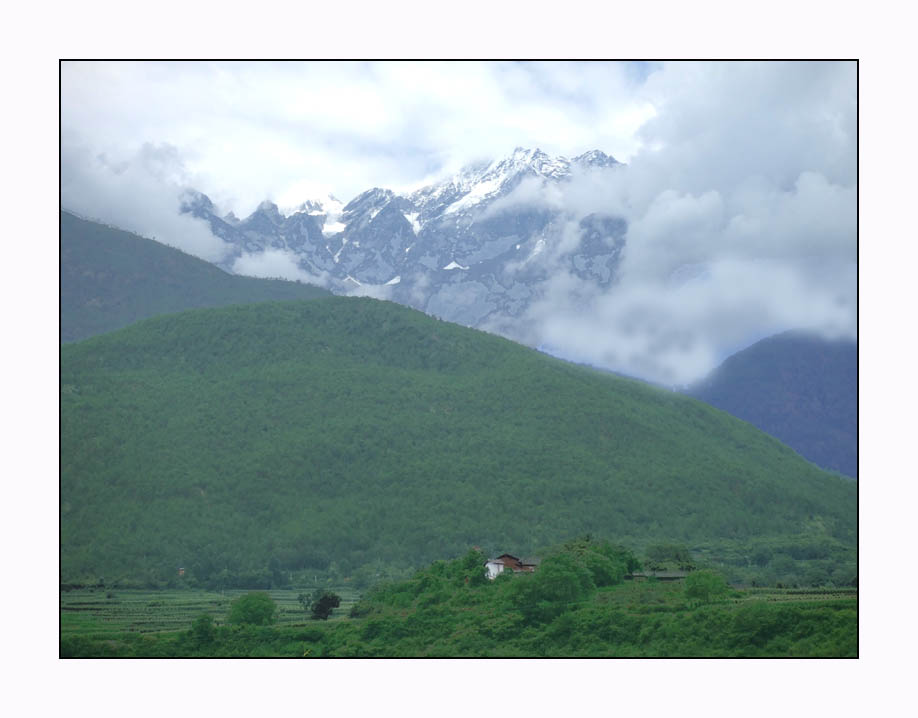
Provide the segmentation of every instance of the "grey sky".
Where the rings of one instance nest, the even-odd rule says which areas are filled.
[[[65,146],[84,147],[114,163],[132,162],[143,144],[170,145],[181,159],[185,179],[240,216],[246,214],[267,197],[284,206],[330,192],[345,201],[371,186],[401,187],[417,185],[476,159],[505,155],[516,146],[537,146],[552,154],[573,154],[599,147],[626,162],[642,144],[636,131],[654,110],[641,88],[649,67],[638,64],[602,63],[432,63],[428,62],[210,63],[64,63],[62,70],[62,123]]]

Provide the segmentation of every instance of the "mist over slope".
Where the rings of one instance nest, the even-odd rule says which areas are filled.
[[[569,364],[494,336],[441,321],[387,301],[336,297],[305,302],[271,303],[192,311],[149,319],[119,331],[61,347],[61,580],[101,575],[154,581],[173,576],[178,565],[205,581],[218,575],[334,568],[345,576],[367,564],[416,566],[479,545],[487,551],[511,548],[524,553],[583,531],[616,537],[667,538],[691,543],[809,536],[834,545],[855,546],[856,488],[850,483],[822,472],[771,437],[692,398]]]
[[[289,281],[272,280],[230,275],[212,264],[150,239],[81,218],[62,210],[60,219],[61,271],[61,341],[74,341],[122,327],[143,318],[192,308],[284,299],[306,299],[329,295],[325,289]]]
[[[689,394],[749,422],[784,442],[818,465],[853,477],[857,477],[857,385],[857,342],[842,340],[828,340],[801,332],[787,332],[762,340],[730,357],[704,380],[689,388]]]

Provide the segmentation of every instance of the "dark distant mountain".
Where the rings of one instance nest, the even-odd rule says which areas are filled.
[[[563,230],[570,218],[557,208],[513,199],[514,190],[542,188],[568,182],[574,175],[618,171],[623,165],[597,149],[574,158],[552,157],[541,151],[518,148],[506,158],[470,166],[446,180],[404,195],[380,187],[368,190],[344,205],[333,197],[305,203],[285,217],[272,202],[265,202],[245,220],[221,215],[206,195],[188,191],[182,210],[209,222],[213,233],[232,246],[222,266],[230,271],[242,252],[257,253],[273,248],[293,251],[302,270],[327,278],[328,286],[334,293],[347,293],[362,288],[377,297],[383,289],[387,298],[444,319],[479,328],[492,319],[519,316],[539,294],[538,284],[559,266],[603,287],[614,282],[627,228],[623,218],[595,213],[580,221],[583,237],[577,246],[566,247]]]
[[[853,477],[857,477],[857,344],[853,341],[831,341],[798,332],[788,332],[765,339],[730,357],[706,379],[687,390],[689,394],[749,422],[782,441],[819,466]]]
[[[325,289],[294,282],[262,279],[231,275],[209,263],[157,242],[131,233],[83,219],[61,210],[61,264],[60,277],[61,299],[61,342],[73,341],[120,328],[140,319],[192,308],[287,299],[306,299],[329,295]]]
[[[772,551],[807,551],[834,571],[830,556],[852,557],[856,539],[856,486],[817,468],[770,435],[688,396],[570,364],[495,336],[435,319],[392,302],[334,297],[314,301],[252,304],[162,316],[61,348],[61,573],[64,582],[128,579],[141,582],[174,580],[177,566],[203,581],[329,569],[346,576],[361,567],[415,566],[480,545],[490,552],[509,545],[526,554],[566,536],[591,533],[638,540],[677,540],[695,549],[716,544],[735,566],[767,563]]]

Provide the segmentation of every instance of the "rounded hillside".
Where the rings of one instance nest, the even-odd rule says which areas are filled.
[[[779,442],[745,423],[690,398],[557,360],[495,336],[443,322],[396,304],[368,299],[334,298],[197,310],[147,320],[119,331],[61,348],[61,551],[63,580],[102,575],[135,578],[169,576],[179,564],[203,580],[222,571],[292,571],[333,566],[343,572],[379,562],[416,567],[478,544],[487,550],[509,547],[524,553],[577,533],[696,542],[814,534],[852,547],[855,539],[856,487],[815,468]]]

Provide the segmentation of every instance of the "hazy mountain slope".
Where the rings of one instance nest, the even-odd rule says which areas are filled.
[[[294,282],[260,279],[231,275],[209,263],[152,240],[80,218],[62,210],[61,222],[61,341],[72,341],[119,328],[143,318],[192,308],[285,299],[305,299],[329,295],[326,290]]]
[[[587,530],[614,537],[662,537],[690,541],[807,535],[855,546],[855,485],[822,472],[771,437],[694,399],[563,362],[497,337],[444,322],[395,304],[367,299],[331,298],[305,302],[235,306],[153,318],[119,331],[62,347],[61,392],[61,556],[64,581],[88,576],[170,578],[181,565],[204,581],[221,573],[337,566],[343,573],[365,564],[421,565],[480,544],[486,551],[510,546],[522,552]]]
[[[782,441],[818,465],[853,477],[857,477],[857,343],[852,341],[830,341],[796,332],[787,332],[761,341],[730,357],[707,378],[689,389],[688,393],[751,423]]]

